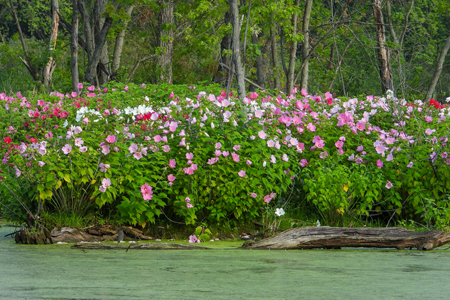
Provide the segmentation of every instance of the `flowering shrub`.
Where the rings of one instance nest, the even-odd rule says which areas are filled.
[[[390,95],[384,98],[369,96],[365,99],[335,99],[330,93],[309,96],[305,90],[275,97],[265,93],[252,93],[242,101],[221,93],[196,92],[194,87],[179,88],[180,92],[158,91],[160,87],[117,87],[99,91],[90,86],[82,96],[76,94],[64,95],[58,93],[29,100],[18,94],[15,98],[0,94],[2,125],[9,130],[2,136],[3,174],[1,178],[4,189],[13,185],[19,176],[35,182],[38,200],[46,201],[56,210],[84,214],[107,203],[119,213],[122,222],[143,224],[155,221],[163,213],[165,218],[175,219],[189,224],[254,218],[277,197],[280,202],[292,195],[293,185],[300,187],[302,197],[315,206],[327,222],[341,225],[345,217],[384,213],[389,221],[397,214],[401,217],[422,220],[431,226],[442,227],[448,224],[450,212],[448,206],[449,164],[447,107],[433,103],[428,106],[420,101],[411,104]],[[164,97],[153,97],[159,93],[164,93]]]

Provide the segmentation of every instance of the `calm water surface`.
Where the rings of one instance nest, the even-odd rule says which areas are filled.
[[[450,250],[434,250],[430,252],[386,250],[293,250],[289,251],[257,250],[243,250],[233,249],[241,243],[216,242],[202,244],[207,247],[213,244],[214,250],[131,250],[127,252],[111,250],[72,250],[69,245],[49,245],[45,246],[16,245],[13,239],[4,237],[13,228],[2,226],[0,230],[0,299],[192,299],[422,299],[450,299]]]

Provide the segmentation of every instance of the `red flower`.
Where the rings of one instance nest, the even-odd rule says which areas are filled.
[[[5,143],[8,144],[12,142],[12,139],[8,136],[9,137],[5,137],[4,140]]]

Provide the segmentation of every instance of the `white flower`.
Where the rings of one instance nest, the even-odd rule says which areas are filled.
[[[317,227],[320,227],[321,225],[320,221],[318,219],[317,221]]]
[[[279,217],[285,214],[285,212],[283,208],[277,208],[275,212],[275,214]]]

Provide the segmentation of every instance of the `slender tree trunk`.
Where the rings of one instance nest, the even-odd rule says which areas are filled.
[[[290,50],[289,61],[287,78],[286,93],[290,94],[294,88],[295,65],[297,46],[297,41],[296,37],[297,33],[297,26],[298,14],[295,12],[292,16],[292,39],[290,47]],[[297,8],[299,4],[299,0],[295,0],[294,5]]]
[[[382,0],[374,0],[373,5],[374,17],[376,25],[377,38],[378,46],[378,55],[380,75],[381,82],[382,88],[382,93],[385,94],[389,90],[393,90],[393,81],[389,49],[386,46],[386,40],[384,22],[381,6]]]
[[[52,20],[51,27],[52,27],[49,45],[49,49],[50,53],[55,49],[58,34],[59,18],[58,11],[59,13],[59,4],[58,0],[52,0]],[[56,62],[53,58],[51,54],[50,54],[49,60],[43,71],[43,82],[46,89],[49,90],[52,76],[54,70],[56,66]]]
[[[24,58],[23,58],[19,56],[19,57],[25,66],[28,70],[33,79],[38,82],[40,81],[40,76],[38,71],[33,64],[29,58],[27,49],[24,38],[19,21],[16,10],[12,1],[13,0],[9,0],[10,4],[19,34],[20,39],[24,53]]]
[[[111,71],[114,75],[118,70],[120,66],[121,54],[123,49],[124,41],[125,36],[128,23],[128,21],[125,21],[123,26],[124,26],[117,36],[116,39],[113,57],[112,69]],[[134,7],[133,5],[128,7],[126,11],[130,18]]]
[[[263,47],[260,47],[260,51],[261,51],[260,55],[257,56],[256,63],[256,70],[257,80],[256,82],[259,86],[264,87],[265,87],[265,76],[264,67],[263,56],[264,54],[262,50],[263,50]],[[252,43],[254,44],[258,44],[259,40],[257,36],[253,34],[252,33],[251,39],[252,37]]]
[[[96,68],[96,81],[97,85],[102,85],[108,81],[109,77],[106,73],[102,71],[101,65],[103,65],[106,69],[109,64],[109,59],[107,41],[105,41],[104,45],[103,45],[99,61],[99,63]],[[95,36],[99,35],[105,21],[105,19],[103,16],[107,0],[96,0],[94,7],[94,21],[95,19],[94,30]]]
[[[301,72],[301,86],[300,84],[301,89],[308,89],[308,85],[309,63],[309,40],[310,36],[309,31],[309,26],[312,4],[312,0],[307,0],[305,8],[305,11],[303,21],[303,29],[302,27],[303,35],[303,41],[302,58],[304,62],[304,67]]]
[[[213,77],[213,82],[218,83],[224,82],[225,87],[226,85],[226,80],[228,77],[229,72],[228,69],[224,68],[220,63],[224,64],[229,67],[231,62],[231,58],[228,54],[227,56],[227,52],[231,47],[231,34],[227,33],[222,39],[220,45],[220,53],[221,57],[219,65],[217,70]],[[224,16],[224,23],[227,24],[231,22],[231,17],[229,12],[226,12]]]
[[[240,46],[240,27],[241,29],[239,18],[238,4],[237,0],[229,0],[232,28],[233,28],[232,45],[232,57],[235,67],[237,81],[238,93],[240,99],[243,99],[245,96],[245,86],[244,73],[241,61]]]
[[[72,24],[71,47],[71,64],[72,86],[72,90],[78,94],[79,92],[78,86],[79,82],[78,63],[78,0],[73,0]]]
[[[157,60],[160,73],[159,77],[160,81],[165,83],[172,84],[173,82],[172,62],[173,50],[173,42],[174,36],[173,32],[174,16],[174,5],[173,0],[158,0],[161,7],[158,20],[159,26],[158,49],[158,55]]]
[[[446,42],[442,50],[441,51],[439,58],[436,65],[435,71],[433,76],[425,98],[425,101],[429,101],[432,97],[437,83],[439,79],[440,75],[442,71],[444,61],[448,51],[450,47],[450,35],[446,38]]]
[[[274,88],[278,91],[282,90],[281,89],[281,81],[279,69],[279,65],[278,52],[276,38],[276,26],[274,22],[273,13],[271,15],[270,36],[271,34],[272,60],[274,76]]]

